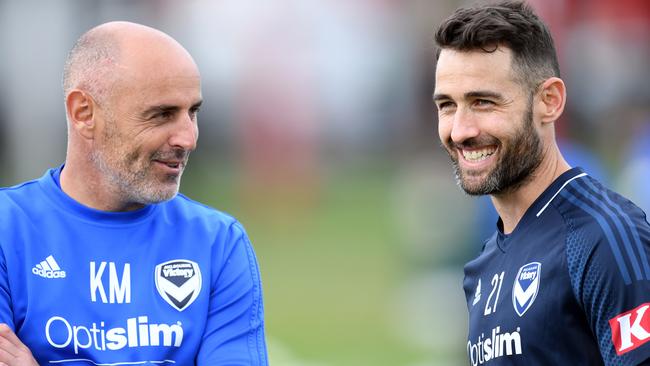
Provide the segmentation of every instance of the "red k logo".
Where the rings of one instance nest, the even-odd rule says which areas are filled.
[[[616,351],[619,356],[642,345],[650,340],[650,313],[646,317],[646,312],[650,307],[650,303],[644,303],[633,310],[623,313],[609,320],[614,346]]]

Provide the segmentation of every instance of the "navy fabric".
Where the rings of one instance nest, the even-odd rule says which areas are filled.
[[[504,235],[499,221],[497,232],[489,239],[478,257],[466,264],[464,286],[469,314],[468,356],[471,365],[639,365],[650,357],[650,311],[645,312],[645,304],[650,302],[650,228],[644,212],[627,199],[609,190],[578,167],[564,173],[537,198],[511,233]]]

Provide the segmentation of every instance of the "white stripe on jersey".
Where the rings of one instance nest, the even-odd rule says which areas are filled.
[[[587,173],[582,173],[566,181],[559,189],[551,198],[542,208],[536,215],[536,217],[539,217],[552,201],[562,190],[567,184],[576,179],[587,175]]]

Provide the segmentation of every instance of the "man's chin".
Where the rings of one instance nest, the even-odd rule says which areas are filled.
[[[144,194],[142,198],[143,198],[141,203],[146,204],[154,204],[164,202],[172,199],[178,194],[179,188],[177,184],[172,185],[167,183],[168,187],[162,187],[157,190],[153,191],[148,191],[150,192]]]
[[[482,187],[467,186],[467,185],[461,183],[460,188],[467,194],[471,196],[481,196],[486,195],[491,193],[488,192]]]
[[[492,193],[492,189],[488,188],[486,182],[488,178],[482,175],[474,176],[461,175],[463,176],[458,177],[458,184],[460,187],[466,194],[474,196],[478,196],[490,194]]]
[[[159,199],[160,197],[160,202],[162,202],[167,201],[172,199],[177,195],[179,191],[178,186],[177,186],[173,189],[172,189],[160,192]]]

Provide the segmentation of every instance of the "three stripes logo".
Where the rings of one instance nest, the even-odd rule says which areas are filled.
[[[630,216],[629,210],[625,208],[623,200],[619,199],[611,192],[597,186],[590,180],[576,180],[574,184],[569,185],[566,190],[562,191],[561,195],[576,207],[583,211],[593,218],[600,228],[605,242],[609,247],[625,284],[629,285],[634,281],[650,280],[650,263],[640,231],[639,222]]]
[[[49,255],[46,259],[35,265],[32,269],[32,273],[39,276],[46,278],[66,278],[66,271],[62,270],[52,255]]]

